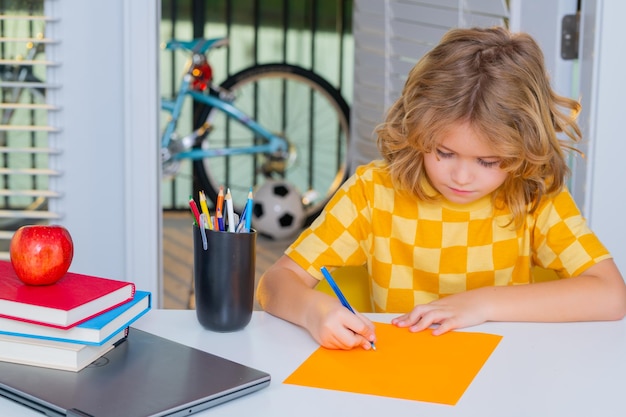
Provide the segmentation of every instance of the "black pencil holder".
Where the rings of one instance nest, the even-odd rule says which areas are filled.
[[[194,252],[194,276],[196,311],[197,319],[205,329],[221,332],[228,332],[243,329],[250,321],[253,309],[255,281],[256,239],[257,234],[255,229],[248,233],[237,233],[205,229],[206,239],[206,250],[201,232],[198,226],[194,224],[193,228]]]

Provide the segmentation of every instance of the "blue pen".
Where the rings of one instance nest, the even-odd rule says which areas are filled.
[[[239,218],[236,230],[237,233],[244,232],[244,229],[246,221],[245,219],[248,213],[248,203],[247,201]]]
[[[356,313],[347,300],[341,291],[329,272],[326,267],[322,266],[321,271],[325,278],[343,306],[349,310],[354,314]],[[376,347],[374,342],[370,342],[372,349],[376,351]]]

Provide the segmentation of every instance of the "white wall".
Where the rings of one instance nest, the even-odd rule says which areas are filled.
[[[626,87],[625,74],[626,59],[623,53],[623,18],[626,14],[626,2],[611,0],[583,0],[582,5],[583,54],[581,62],[581,90],[582,104],[585,112],[581,121],[585,136],[590,140],[587,158],[589,166],[586,184],[586,196],[583,209],[594,231],[611,251],[622,274],[626,276],[626,248],[625,242],[626,227],[624,219],[626,215],[626,192],[623,181],[626,177],[626,144],[624,133]]]
[[[62,154],[53,161],[64,174],[51,182],[51,188],[63,192],[63,198],[51,201],[51,209],[65,216],[58,222],[68,228],[74,240],[75,256],[70,271],[91,274],[135,282],[138,289],[153,292],[155,305],[159,305],[161,296],[161,221],[158,134],[158,30],[160,18],[160,2],[152,0],[110,0],[104,1],[57,0],[46,2],[47,14],[59,19],[46,27],[49,36],[61,42],[46,49],[46,53],[62,64],[48,71],[48,80],[62,87],[50,93],[49,100],[63,108],[58,114],[52,114],[54,125],[61,127],[61,133],[49,135],[51,143],[63,150]]]
[[[553,0],[549,2],[542,0],[510,0],[511,14],[510,28],[514,31],[522,31],[531,34],[541,47],[543,52],[546,66],[552,86],[558,94],[578,100],[580,96],[580,89],[577,73],[579,69],[578,60],[564,60],[561,55],[561,42],[562,20],[565,15],[574,15],[577,11],[577,0]],[[568,161],[572,171],[572,175],[568,180],[568,186],[578,205],[583,208],[585,199],[585,186],[589,165],[580,155],[571,154]],[[585,154],[588,152],[588,143],[584,141],[577,145],[578,149]]]

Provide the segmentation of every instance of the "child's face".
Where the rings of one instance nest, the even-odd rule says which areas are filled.
[[[505,180],[508,174],[500,168],[501,160],[489,146],[477,136],[468,123],[460,123],[452,126],[442,138],[434,151],[424,155],[424,163],[426,172],[436,190],[451,202],[459,204],[466,204],[477,200],[495,191]]]

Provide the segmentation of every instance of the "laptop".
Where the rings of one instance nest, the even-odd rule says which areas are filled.
[[[0,362],[0,394],[50,416],[97,417],[186,416],[259,390],[269,385],[271,376],[266,373],[223,358],[157,336],[131,327],[128,337],[107,353],[79,372],[65,371],[5,362]]]

